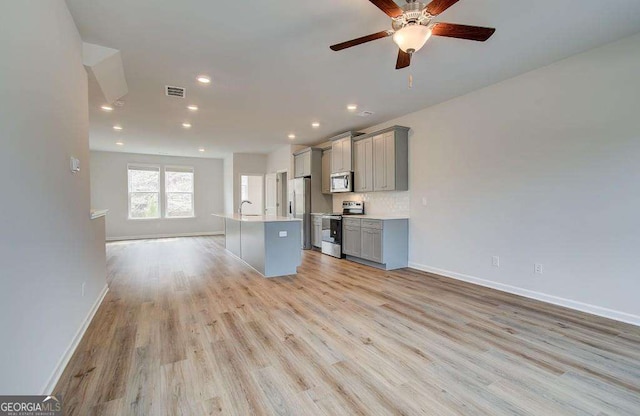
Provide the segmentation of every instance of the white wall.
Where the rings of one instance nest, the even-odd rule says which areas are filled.
[[[240,176],[244,174],[253,175],[264,175],[266,172],[267,160],[267,156],[264,154],[234,153],[233,156],[233,193],[232,197],[233,205],[233,213],[238,211],[240,200]]]
[[[640,324],[640,282],[638,278],[640,238],[640,36],[636,35],[449,101],[368,129],[372,131],[395,124],[411,127],[410,146],[410,261],[413,266],[466,279],[627,321]],[[543,275],[534,275],[534,262],[543,264]],[[500,255],[501,268],[492,267],[491,258]]]
[[[224,158],[223,166],[224,196],[224,212],[229,214],[234,212],[234,184],[233,153]]]
[[[87,75],[82,64],[81,40],[64,0],[3,2],[0,20],[3,34],[0,39],[0,124],[2,128],[2,150],[0,154],[0,174],[4,196],[0,208],[0,263],[1,267],[0,312],[0,393],[5,394],[48,394],[67,355],[93,306],[106,288],[106,275],[103,219],[90,221]],[[74,174],[70,173],[70,155],[81,159],[81,172]],[[83,298],[82,283],[86,284]]]
[[[269,173],[274,173],[283,171],[287,171],[287,176],[289,179],[293,178],[293,153],[307,146],[299,145],[285,145],[268,154],[267,153],[266,172]]]
[[[110,210],[106,220],[106,238],[112,240],[141,237],[188,235],[221,233],[224,228],[221,219],[210,214],[224,212],[223,159],[177,157],[108,152],[91,151],[91,201],[93,208]],[[190,166],[194,168],[195,191],[194,195],[195,209],[195,218],[165,218],[145,220],[128,220],[128,200],[127,167],[130,163],[152,164],[162,166]]]

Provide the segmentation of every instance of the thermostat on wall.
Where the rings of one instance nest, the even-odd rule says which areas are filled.
[[[76,173],[80,171],[80,163],[79,159],[75,158],[76,157],[71,157],[70,162],[71,171],[72,173]]]

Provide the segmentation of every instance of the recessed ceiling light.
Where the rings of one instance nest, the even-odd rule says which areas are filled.
[[[201,152],[205,152],[205,149],[203,148],[199,148],[198,151]]]
[[[209,77],[205,75],[200,75],[197,77],[197,81],[203,84],[209,84],[211,81],[210,77]]]
[[[123,146],[125,144],[121,141],[117,141],[115,144],[119,146]]]
[[[110,112],[111,111],[113,111],[113,107],[108,105],[102,105],[101,108],[102,110]]]
[[[320,123],[318,122],[314,122],[310,125],[314,128],[318,128],[320,127]]]
[[[191,124],[187,122],[183,122],[185,123],[182,123],[182,126],[185,128],[190,128],[191,126]]]
[[[198,106],[196,105],[191,105],[187,106],[188,109],[192,111],[196,111],[198,110]]]
[[[289,134],[288,137],[290,139],[294,139],[296,138],[295,134],[291,133],[293,134]]]
[[[351,104],[347,106],[347,109],[350,111],[354,111],[358,109],[357,105],[353,104]]]
[[[113,129],[117,131],[121,131],[123,128],[123,127],[119,125],[115,125],[114,124]]]

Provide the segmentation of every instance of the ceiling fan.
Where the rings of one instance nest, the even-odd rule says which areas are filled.
[[[391,36],[399,48],[396,69],[409,67],[412,54],[421,49],[429,38],[433,35],[480,41],[486,41],[495,32],[495,28],[489,28],[448,23],[434,22],[433,19],[460,0],[434,0],[427,4],[414,0],[407,0],[407,4],[400,7],[392,0],[368,0],[392,18],[392,29],[383,31],[330,46],[332,50],[337,51],[375,40]]]

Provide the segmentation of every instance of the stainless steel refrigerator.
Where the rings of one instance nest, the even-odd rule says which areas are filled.
[[[292,179],[289,188],[289,214],[291,217],[301,219],[303,222],[302,226],[301,241],[303,249],[311,249],[311,178],[308,177]]]

